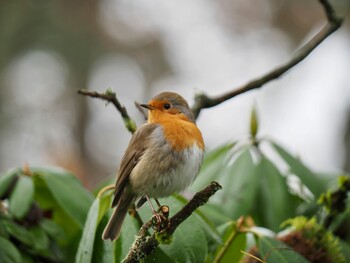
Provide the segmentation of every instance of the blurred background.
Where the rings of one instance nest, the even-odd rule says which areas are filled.
[[[297,49],[319,31],[326,21],[322,8],[316,0],[267,0],[263,1],[243,0],[192,1],[158,0],[143,1],[109,0],[50,0],[5,0],[0,2],[0,171],[26,164],[35,165],[54,165],[66,168],[76,174],[88,188],[93,188],[102,180],[114,174],[131,136],[125,128],[119,114],[112,105],[106,106],[102,101],[77,95],[77,90],[83,88],[102,92],[111,87],[139,125],[142,121],[142,116],[134,106],[134,101],[146,102],[154,95],[162,91],[174,91],[180,93],[192,104],[195,93],[203,91],[210,95],[219,95],[267,72],[290,58]],[[350,173],[350,84],[349,80],[350,60],[350,2],[346,0],[333,0],[333,4],[339,14],[346,18],[342,27],[325,41],[306,59],[281,78],[268,84],[261,89],[241,95],[214,108],[203,110],[198,120],[198,124],[203,133],[208,151],[226,142],[248,138],[249,120],[252,107],[256,105],[260,119],[260,135],[273,138],[299,156],[308,165],[317,171],[332,172],[345,169]]]

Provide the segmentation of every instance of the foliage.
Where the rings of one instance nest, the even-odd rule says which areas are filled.
[[[339,241],[331,232],[326,230],[323,226],[317,223],[317,218],[313,217],[309,219],[302,216],[301,216],[286,220],[282,225],[290,227],[292,231],[297,231],[301,233],[303,237],[308,240],[309,244],[319,251],[321,250],[325,250],[327,255],[332,259],[332,262],[339,262],[337,263],[345,262],[345,259],[341,252],[340,246],[339,245]]]
[[[334,179],[324,179],[305,165],[276,142],[258,137],[259,131],[257,114],[255,110],[252,115],[251,135],[248,140],[229,143],[208,152],[205,158],[201,172],[191,188],[193,192],[200,190],[213,180],[217,180],[223,187],[207,204],[199,209],[175,231],[173,237],[167,240],[169,244],[161,244],[155,252],[146,258],[145,262],[242,262],[312,262],[288,242],[288,234],[277,234],[283,221],[293,227],[294,239],[307,236],[309,244],[324,247],[329,256],[341,260],[350,262],[350,247],[347,242],[349,233],[345,232],[340,239],[335,237],[334,233],[339,232],[350,217],[349,201],[347,198],[349,177],[341,177],[341,183],[338,190],[326,192]],[[112,191],[95,197],[85,189],[73,175],[65,171],[51,168],[25,167],[7,171],[0,178],[0,262],[75,262],[79,263],[100,262],[120,262],[127,254],[140,227],[140,221],[131,216],[127,216],[120,237],[116,242],[104,241],[100,237],[111,213],[110,207]],[[167,204],[174,215],[188,200],[179,194],[168,198],[162,199],[162,203]],[[143,221],[149,220],[151,214],[147,206],[141,208],[138,212]],[[327,208],[317,206],[316,199],[322,204]],[[328,225],[323,222],[333,221],[328,230]],[[244,255],[241,251],[247,251],[248,255]],[[283,166],[289,169],[283,170]]]
[[[0,177],[0,202],[1,206],[0,217],[0,262],[70,262],[74,260],[76,249],[78,245],[88,210],[93,200],[93,196],[81,186],[80,182],[71,174],[65,171],[51,168],[44,168],[27,167],[10,170]]]

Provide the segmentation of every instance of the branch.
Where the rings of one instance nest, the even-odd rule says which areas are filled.
[[[214,97],[210,97],[203,93],[197,94],[195,97],[195,103],[192,108],[192,112],[193,111],[196,118],[199,116],[201,110],[207,108],[213,107],[248,91],[262,87],[265,84],[280,77],[285,73],[296,65],[309,55],[312,51],[330,35],[334,32],[340,27],[342,23],[342,19],[337,16],[333,8],[327,0],[318,0],[324,9],[328,22],[314,37],[299,50],[296,53],[288,62],[279,66],[270,72],[258,78],[251,81],[244,85],[224,94],[220,96]]]
[[[159,245],[162,240],[165,244],[171,240],[171,236],[179,225],[184,221],[199,207],[203,205],[208,202],[209,198],[222,188],[217,182],[211,182],[207,187],[200,191],[196,193],[193,197],[179,212],[169,219],[165,218],[166,223],[161,225],[162,227],[155,232],[152,236],[146,236],[149,228],[154,224],[153,217],[147,222],[142,226],[137,236],[135,241],[131,247],[127,256],[123,261],[123,263],[133,263],[138,262],[145,257],[153,252]],[[169,212],[165,208],[165,212]]]
[[[121,105],[121,104],[118,99],[115,92],[110,89],[107,89],[105,93],[99,93],[96,91],[92,91],[81,89],[76,93],[94,98],[98,98],[104,100],[108,103],[112,103],[120,113],[123,120],[126,128],[132,133],[134,133],[135,132],[137,127],[136,126],[135,122],[131,119],[125,107]]]

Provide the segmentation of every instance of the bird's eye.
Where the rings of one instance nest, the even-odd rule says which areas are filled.
[[[165,103],[163,107],[165,107],[163,108],[167,110],[171,108],[171,105],[167,103],[166,104]]]

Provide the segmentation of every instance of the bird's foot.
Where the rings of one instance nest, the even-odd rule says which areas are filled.
[[[169,215],[169,211],[170,211],[169,207],[165,205],[161,205],[156,213],[154,210],[154,217],[153,215],[154,220],[153,221],[154,225],[154,229],[159,232],[165,229],[169,226],[169,221],[168,219]]]

